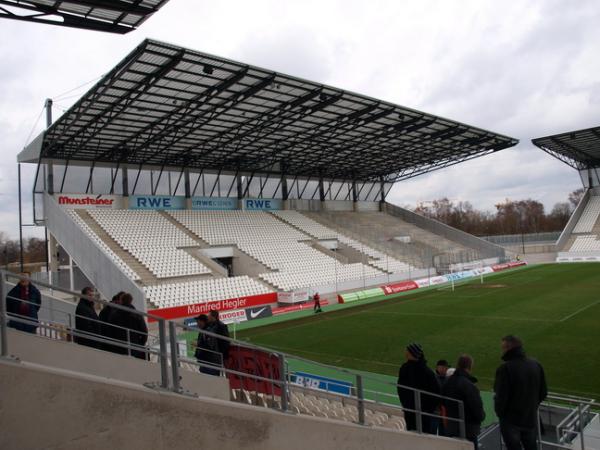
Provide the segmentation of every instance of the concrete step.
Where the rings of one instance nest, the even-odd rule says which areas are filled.
[[[76,211],[80,217],[116,255],[118,255],[140,278],[141,284],[155,284],[158,280],[156,276],[146,267],[127,251],[120,246],[92,217],[86,210],[81,209]]]

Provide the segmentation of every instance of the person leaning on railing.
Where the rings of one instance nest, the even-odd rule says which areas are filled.
[[[38,312],[41,306],[41,296],[40,292],[29,280],[31,274],[28,272],[23,272],[18,283],[9,291],[6,300],[6,308],[8,315],[12,315],[28,321],[28,323],[24,323],[20,321],[11,320],[7,323],[9,327],[22,331],[35,334],[38,326]]]
[[[75,312],[75,325],[76,333],[74,337],[75,343],[94,348],[101,348],[101,343],[96,339],[100,333],[100,324],[99,319],[94,307],[94,302],[84,297],[90,297],[94,295],[94,290],[90,287],[86,287],[81,290],[83,296],[80,299]]]
[[[135,308],[132,303],[133,299],[130,293],[125,293],[121,298],[121,306],[131,309],[132,311],[117,309],[110,314],[109,323],[113,325],[110,329],[108,337],[121,342],[130,346],[141,347],[145,346],[148,338],[148,330],[144,318],[140,315],[135,313]],[[147,352],[141,349],[130,349],[120,346],[115,346],[115,353],[124,354],[130,353],[134,357],[142,359],[147,359]]]
[[[406,388],[412,388],[421,391],[420,398],[421,411],[431,415],[440,403],[440,399],[436,396],[440,394],[440,387],[436,376],[432,370],[428,367],[422,347],[417,343],[411,343],[406,348],[405,356],[407,361],[400,367],[397,384],[399,385],[397,390],[400,401],[404,409],[404,414],[407,430],[418,430],[417,416],[414,410],[417,410],[416,397],[415,391]],[[428,415],[421,415],[422,432],[433,434],[437,431],[433,429],[434,422],[432,416]],[[428,395],[428,393],[434,394],[436,395]]]
[[[459,357],[455,371],[445,382],[442,388],[442,395],[451,399],[462,401],[464,409],[465,429],[465,437],[474,444],[474,448],[478,449],[478,438],[481,428],[481,424],[485,418],[485,414],[482,399],[478,388],[476,384],[478,380],[471,375],[473,364],[473,358],[468,355],[464,354]],[[460,419],[459,402],[446,399],[443,401],[448,418]],[[460,437],[460,424],[455,420],[448,420],[445,429],[445,435],[453,437]]]
[[[112,313],[117,309],[111,306],[112,304],[121,305],[121,299],[125,292],[121,291],[111,298],[110,304],[104,306],[104,307],[100,312],[98,316],[101,323],[100,326],[100,334],[105,338],[110,338],[112,326],[110,320]],[[102,343],[103,350],[115,353],[119,353],[119,347],[107,342]]]

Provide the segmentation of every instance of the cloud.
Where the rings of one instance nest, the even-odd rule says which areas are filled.
[[[172,0],[137,31],[122,36],[3,20],[0,30],[0,87],[0,144],[3,152],[0,161],[0,230],[17,236],[15,155],[21,150],[47,97],[55,97],[105,73],[147,36],[337,86],[509,135],[521,139],[519,147],[397,184],[389,198],[403,204],[445,196],[471,201],[476,207],[489,208],[504,198],[539,198],[549,208],[581,184],[576,172],[530,145],[530,138],[595,125],[600,112],[600,8],[595,0],[581,0],[576,7],[557,0],[503,2],[474,0],[405,2],[344,0],[288,2],[268,0],[220,2]],[[30,218],[33,170],[24,167],[25,214]],[[74,102],[85,88],[56,99],[55,117]],[[43,118],[34,131],[39,132],[43,126]]]

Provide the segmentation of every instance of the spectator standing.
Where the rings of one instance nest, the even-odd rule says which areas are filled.
[[[501,343],[503,364],[498,367],[495,378],[494,387],[495,396],[494,400],[496,413],[499,419],[501,433],[505,443],[507,450],[536,450],[536,426],[538,422],[538,410],[540,403],[547,397],[547,388],[544,370],[540,363],[526,356],[522,342],[517,336],[509,335],[502,338]]]
[[[446,416],[445,408],[443,403],[440,403],[436,409],[435,414],[440,417],[432,417],[432,425],[434,432],[442,436],[445,435],[444,422],[441,418]],[[437,379],[441,389],[446,381],[449,367],[448,360],[442,359],[437,361],[436,365],[435,374]]]
[[[111,314],[117,309],[110,305],[105,305],[103,309],[99,312],[100,328],[100,332],[103,337],[107,339],[111,339],[111,335],[113,326],[110,324],[110,320]],[[102,349],[119,354],[118,347],[106,342],[102,344]],[[110,303],[118,305],[122,304],[121,303],[121,297],[125,294],[122,290],[112,298]]]
[[[449,365],[447,361],[448,360],[443,359],[439,360],[436,364],[436,368],[435,373],[441,388],[445,384],[447,377],[447,373],[450,366]]]
[[[95,294],[93,288],[89,287],[84,287],[81,292],[83,296],[80,299],[75,312],[75,328],[76,332],[74,336],[74,342],[78,344],[94,348],[101,348],[101,342],[86,336],[100,337],[100,321],[94,307],[94,302],[85,297],[91,297]]]
[[[38,326],[38,312],[41,306],[41,293],[29,280],[31,272],[24,272],[20,274],[20,280],[9,292],[6,299],[6,306],[7,314],[15,316],[28,321],[28,323],[12,320],[8,321],[8,326],[12,328],[30,333],[35,334]]]
[[[211,350],[216,350],[217,353],[212,355],[213,363],[219,366],[224,365],[229,356],[229,348],[230,344],[227,339],[221,339],[217,337],[212,337],[209,341]],[[228,326],[219,319],[219,312],[215,310],[211,310],[208,315],[208,324],[206,330],[214,334],[228,338],[229,338]]]
[[[121,306],[130,309],[131,311],[119,309],[115,309],[110,315],[109,324],[112,325],[110,335],[112,339],[140,347],[145,346],[148,338],[148,330],[144,318],[140,315],[133,312],[136,310],[132,303],[133,299],[130,293],[124,293],[121,298]],[[126,354],[130,353],[133,356],[140,359],[147,359],[147,353],[143,350],[133,349],[129,350],[125,347],[115,346],[115,353]]]
[[[453,375],[448,378],[442,388],[442,395],[453,399],[462,401],[464,408],[465,432],[466,438],[474,444],[475,450],[478,448],[478,438],[481,428],[481,424],[485,418],[485,414],[481,397],[479,390],[476,385],[477,379],[471,375],[473,364],[473,358],[465,354],[459,357],[456,369]],[[444,400],[444,404],[448,419],[460,419],[459,406],[457,402],[449,400]],[[456,437],[460,437],[460,425],[458,421],[454,420],[448,420],[445,428],[447,436]]]
[[[407,430],[418,430],[416,413],[408,410],[416,410],[416,405],[415,401],[416,393],[407,387],[424,391],[420,395],[421,411],[424,413],[432,414],[440,403],[440,398],[427,393],[440,395],[440,387],[435,374],[427,365],[424,353],[422,347],[416,343],[411,343],[406,348],[405,355],[406,361],[400,368],[397,384],[402,386],[398,386],[397,390],[400,401],[405,410],[404,414]],[[421,415],[422,419],[422,431],[426,433],[434,434],[432,416]]]
[[[196,317],[196,320],[199,331],[196,344],[195,357],[199,363],[220,364],[220,359],[217,353],[216,338],[207,335],[204,331],[208,331],[208,315],[202,314]],[[220,370],[205,366],[200,366],[200,372],[206,374],[219,376]]]
[[[316,292],[313,297],[314,305],[313,309],[315,313],[319,313],[322,312],[320,301],[320,296],[318,292]]]

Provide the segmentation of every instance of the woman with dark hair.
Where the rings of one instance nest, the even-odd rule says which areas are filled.
[[[121,306],[130,309],[131,311],[119,309],[115,309],[110,315],[109,324],[113,325],[110,329],[110,337],[115,340],[137,347],[144,347],[148,338],[148,331],[146,323],[143,316],[135,313],[135,308],[132,303],[133,299],[130,293],[124,293],[121,297]],[[127,348],[123,346],[115,346],[115,353],[124,354],[130,354],[136,358],[147,359],[147,353],[142,349]]]
[[[110,316],[116,309],[109,304],[105,306],[99,313],[100,327],[100,332],[103,337],[110,339],[113,327],[110,323]],[[117,353],[119,353],[119,348],[118,347],[107,342],[103,343],[102,344],[101,348],[106,351]],[[121,298],[126,292],[121,291],[112,298],[110,303],[120,305],[121,303]]]

